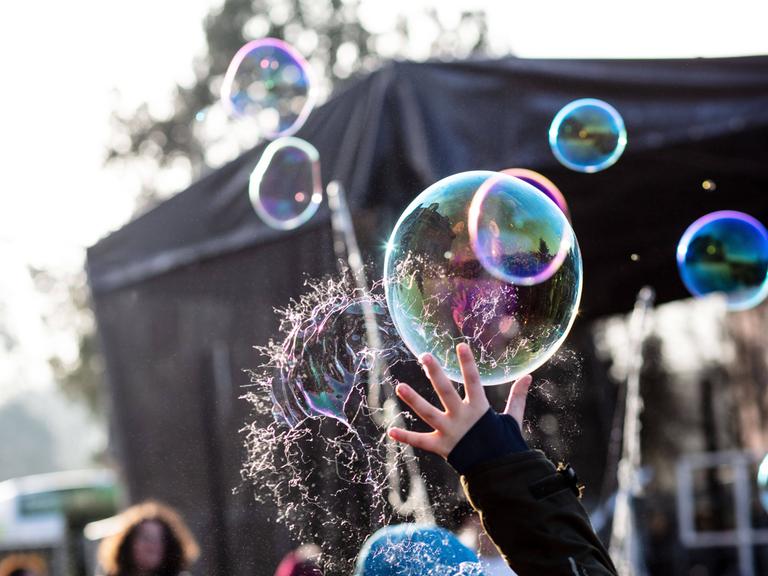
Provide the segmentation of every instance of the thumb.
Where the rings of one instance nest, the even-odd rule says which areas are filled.
[[[525,410],[527,394],[533,378],[529,375],[525,375],[514,382],[510,390],[505,409],[503,414],[508,414],[514,418],[522,429],[523,418]]]

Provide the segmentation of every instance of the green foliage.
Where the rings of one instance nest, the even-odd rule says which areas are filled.
[[[77,349],[74,354],[57,352],[49,359],[54,378],[67,398],[83,403],[96,418],[103,420],[106,403],[106,392],[103,362],[99,348],[93,313],[90,307],[89,295],[84,270],[74,276],[54,273],[49,270],[29,268],[30,275],[37,290],[45,295],[47,304],[43,319],[47,326],[57,333],[62,333],[77,342]]]

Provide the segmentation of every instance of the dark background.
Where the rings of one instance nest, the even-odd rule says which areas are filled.
[[[446,63],[393,63],[354,83],[315,111],[298,135],[319,149],[324,183],[337,178],[345,185],[367,258],[380,268],[385,240],[402,209],[425,187],[444,176],[466,170],[523,167],[542,172],[559,186],[567,199],[584,260],[584,289],[581,312],[567,345],[581,355],[583,389],[573,406],[580,420],[581,435],[561,449],[595,488],[586,501],[596,503],[605,464],[616,392],[603,365],[591,351],[590,322],[605,315],[630,310],[640,286],[653,284],[660,302],[687,297],[675,265],[675,246],[686,227],[698,217],[719,209],[742,210],[768,223],[768,57],[703,60],[603,61],[494,60]],[[97,244],[88,252],[88,272],[111,391],[114,447],[132,500],[157,497],[180,509],[203,544],[203,558],[194,571],[199,574],[271,574],[280,556],[292,546],[284,530],[267,519],[272,512],[253,503],[252,487],[242,486],[239,472],[244,456],[239,430],[250,417],[246,403],[238,399],[249,379],[242,371],[260,362],[253,348],[277,334],[274,310],[302,292],[304,280],[336,270],[326,206],[303,228],[290,232],[273,231],[259,221],[248,200],[246,182],[263,149],[258,146]],[[628,147],[617,165],[593,176],[572,172],[558,165],[547,145],[547,130],[552,117],[566,103],[580,97],[604,98],[622,113],[628,132]],[[533,397],[529,414],[545,409],[546,401]],[[702,181],[714,180],[716,191],[703,190]],[[455,480],[446,474],[445,489],[455,489]]]

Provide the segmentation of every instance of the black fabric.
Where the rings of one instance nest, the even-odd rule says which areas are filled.
[[[464,170],[524,167],[540,171],[558,184],[570,205],[573,223],[583,251],[586,280],[582,315],[589,316],[629,309],[639,286],[650,281],[656,287],[659,302],[687,296],[675,270],[674,247],[688,223],[709,211],[726,208],[745,211],[768,222],[768,162],[768,57],[716,59],[632,61],[572,61],[508,59],[466,62],[394,63],[361,80],[315,111],[298,135],[319,148],[324,182],[338,178],[346,187],[353,211],[374,210],[381,214],[379,236],[387,235],[396,217],[414,195],[439,178]],[[88,253],[89,280],[95,293],[108,292],[200,260],[275,241],[288,242],[297,233],[274,231],[261,223],[248,202],[247,179],[263,149],[258,146],[97,244]],[[630,143],[617,165],[595,175],[577,174],[558,165],[547,145],[547,128],[554,114],[566,103],[578,97],[601,97],[614,105],[625,118]],[[324,206],[308,227],[327,227],[328,212]],[[703,180],[714,179],[718,190],[709,193],[700,186]]]
[[[506,561],[519,576],[572,576],[576,574],[615,576],[617,572],[605,547],[595,533],[588,517],[575,492],[564,489],[551,492],[543,498],[535,497],[530,488],[542,483],[558,483],[563,477],[541,451],[532,450],[511,454],[499,460],[478,466],[460,479],[472,507],[478,511],[484,528]]]
[[[540,171],[557,183],[567,199],[584,258],[585,280],[581,310],[568,345],[592,346],[584,320],[608,312],[630,310],[639,286],[651,282],[660,301],[686,296],[674,263],[674,248],[686,225],[709,210],[741,209],[768,223],[768,57],[718,60],[605,62],[503,60],[449,63],[395,63],[361,80],[315,111],[298,135],[319,147],[324,182],[338,177],[346,187],[363,253],[380,265],[383,245],[397,217],[413,196],[440,177],[462,170],[525,167]],[[249,203],[246,184],[262,149],[257,147],[98,243],[88,251],[88,272],[111,395],[113,445],[132,502],[153,497],[178,508],[200,540],[203,551],[192,573],[237,576],[268,576],[293,545],[273,506],[254,502],[252,489],[241,480],[243,424],[257,417],[239,397],[250,389],[247,368],[256,368],[264,361],[254,349],[277,335],[279,319],[274,310],[306,291],[305,280],[337,271],[326,203],[310,223],[292,232],[274,231],[261,223]],[[616,165],[596,175],[577,174],[558,165],[547,148],[546,131],[553,114],[569,100],[587,96],[606,98],[624,114],[630,136],[626,153]],[[569,455],[586,478],[598,479],[611,422],[596,406],[610,406],[596,363],[585,364],[585,388],[574,411],[584,417],[583,439]],[[357,552],[355,540],[318,514],[309,532],[350,558]],[[421,458],[431,491],[443,497],[453,492],[452,476],[441,458]],[[359,497],[335,502],[352,527],[376,525],[363,490]],[[330,468],[317,488],[327,495],[337,492],[338,474]],[[702,191],[701,182],[711,177],[718,185],[715,193]],[[553,495],[555,500],[573,496],[569,490]]]
[[[462,438],[449,454],[447,460],[459,474],[465,475],[478,465],[498,459],[512,453],[527,451],[529,448],[521,433],[519,426],[514,418],[507,414],[498,414],[490,407],[486,412]]]

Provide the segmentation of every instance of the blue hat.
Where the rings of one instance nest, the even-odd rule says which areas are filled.
[[[450,532],[437,526],[412,524],[402,524],[382,528],[367,539],[358,556],[355,572],[356,576],[483,576],[478,558],[474,552],[465,546]]]

